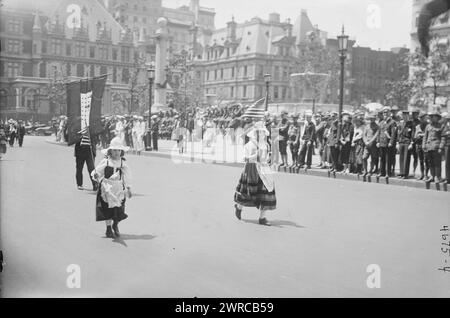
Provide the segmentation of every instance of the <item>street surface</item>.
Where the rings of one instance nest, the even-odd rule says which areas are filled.
[[[5,265],[2,275],[2,297],[355,297],[450,297],[450,274],[437,269],[449,265],[450,257],[441,252],[441,227],[450,225],[450,198],[449,193],[281,173],[275,175],[278,209],[268,215],[273,227],[264,227],[257,224],[259,213],[254,209],[244,209],[242,222],[234,217],[233,194],[241,172],[241,168],[195,163],[178,164],[163,158],[127,156],[133,175],[133,198],[127,201],[126,209],[129,216],[121,225],[122,238],[113,240],[105,238],[105,224],[95,222],[95,194],[90,191],[80,191],[76,189],[74,149],[46,143],[46,137],[25,137],[24,148],[10,148],[0,163],[1,183],[1,211],[0,236]],[[67,288],[68,268],[72,263],[80,267],[81,288]],[[366,270],[372,263],[380,267],[380,288],[368,289],[367,280],[371,273]],[[84,185],[90,186],[86,168]]]

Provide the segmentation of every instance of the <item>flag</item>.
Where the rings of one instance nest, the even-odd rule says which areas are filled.
[[[265,104],[266,98],[263,98],[257,101],[246,110],[243,116],[243,117],[247,117],[260,120],[264,119],[265,111]]]
[[[67,97],[68,136],[68,146],[72,145],[80,141],[82,137],[82,132],[86,132],[89,131],[90,135],[95,135],[101,133],[103,129],[101,122],[101,110],[102,102],[107,76],[103,76],[69,83],[66,85]]]

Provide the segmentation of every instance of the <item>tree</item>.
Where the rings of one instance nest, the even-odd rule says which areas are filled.
[[[412,103],[416,106],[424,108],[431,100],[435,104],[440,94],[439,88],[449,84],[450,76],[450,46],[447,44],[440,44],[436,38],[432,42],[428,58],[426,57],[418,50],[410,55],[411,75],[410,79],[412,83]]]
[[[320,42],[313,40],[303,44],[300,48],[300,52],[298,58],[297,71],[301,73],[313,73],[328,74],[328,79],[324,79],[324,76],[305,76],[300,88],[301,88],[303,95],[306,89],[312,90],[313,98],[320,102],[332,103],[337,101],[338,96],[333,94],[333,92],[338,92],[340,85],[340,74],[341,64],[339,55],[337,51],[321,44]],[[344,82],[344,87],[348,87],[353,83],[352,79],[346,76]],[[346,59],[345,69],[349,70],[350,60]],[[325,95],[327,89],[332,94]]]
[[[391,106],[397,106],[401,109],[407,109],[413,94],[413,82],[405,78],[400,80],[394,81],[386,81],[385,85],[387,93],[385,99],[387,104]]]
[[[50,113],[55,114],[59,111],[59,115],[65,114],[67,109],[66,85],[67,81],[67,77],[63,76],[61,69],[60,71],[55,71],[50,81],[45,88],[45,93],[48,97],[50,105]]]

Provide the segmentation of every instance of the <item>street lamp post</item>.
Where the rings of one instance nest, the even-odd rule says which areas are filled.
[[[340,91],[339,114],[339,121],[338,138],[340,138],[341,134],[342,120],[342,116],[344,101],[344,77],[345,61],[347,57],[348,45],[348,38],[349,38],[344,32],[344,25],[342,28],[342,34],[337,37],[338,39],[338,47],[341,65],[340,84]]]
[[[272,76],[268,73],[264,75],[264,79],[266,84],[266,94],[265,107],[265,111],[268,111],[269,101],[269,88],[271,77]]]
[[[155,76],[155,71],[152,67],[147,70],[148,74],[149,84],[149,106],[148,123],[147,142],[147,151],[151,151],[152,149],[151,144],[152,140],[151,136],[152,132],[151,113],[152,103],[152,88]]]

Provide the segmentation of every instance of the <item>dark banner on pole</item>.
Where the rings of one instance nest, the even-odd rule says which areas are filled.
[[[80,141],[82,136],[80,132],[88,128],[91,135],[95,135],[102,132],[101,113],[102,102],[107,76],[103,76],[69,83],[66,85],[67,95],[68,138],[68,146],[72,145]]]

